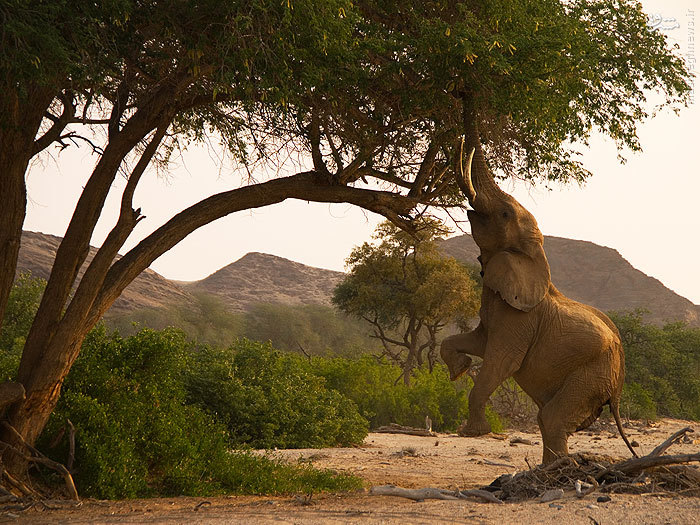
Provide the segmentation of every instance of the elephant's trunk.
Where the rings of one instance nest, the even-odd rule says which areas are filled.
[[[477,118],[472,95],[468,94],[463,96],[463,116],[464,138],[459,145],[457,153],[459,162],[458,177],[459,186],[476,212],[487,214],[492,207],[491,202],[503,198],[503,193],[496,183],[486,161],[481,144],[478,128]],[[463,148],[465,144],[470,153],[465,171],[462,167]]]

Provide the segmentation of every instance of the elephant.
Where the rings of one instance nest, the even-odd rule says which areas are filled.
[[[473,237],[480,250],[483,285],[478,325],[473,331],[444,338],[441,347],[441,354],[453,381],[470,369],[473,355],[483,360],[469,396],[469,417],[460,429],[460,435],[475,436],[491,432],[485,416],[485,406],[490,396],[503,381],[511,376],[538,406],[538,423],[542,436],[543,448],[542,463],[547,464],[568,453],[568,436],[587,427],[597,419],[605,405],[609,406],[622,438],[633,455],[637,457],[620,423],[619,407],[624,377],[624,354],[619,332],[611,320],[600,310],[565,297],[551,282],[550,269],[543,247],[543,236],[534,217],[513,197],[501,190],[487,166],[476,131],[471,132],[472,149],[464,170],[460,146],[458,182],[472,209],[467,211]]]

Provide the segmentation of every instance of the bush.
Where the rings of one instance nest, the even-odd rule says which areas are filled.
[[[242,314],[232,313],[227,305],[219,298],[213,294],[201,293],[192,293],[193,301],[186,305],[174,305],[158,308],[143,308],[106,319],[105,323],[109,329],[118,331],[124,337],[133,335],[143,328],[161,330],[171,327],[175,327],[185,332],[191,338],[201,343],[219,346],[226,346],[239,337],[243,335],[244,318]]]
[[[188,400],[212,414],[227,427],[232,446],[246,445],[258,448],[313,448],[361,443],[367,433],[367,422],[358,412],[354,403],[336,391],[327,389],[323,378],[310,373],[302,357],[292,354],[284,354],[273,349],[270,345],[241,339],[228,350],[206,349],[198,353],[195,371],[188,380]]]
[[[517,428],[528,429],[537,423],[538,408],[534,401],[525,393],[512,376],[502,383],[491,396],[491,402],[493,410],[507,421],[508,425]]]
[[[657,415],[656,404],[651,393],[646,390],[640,385],[634,382],[626,382],[623,389],[620,406],[620,410],[621,416],[630,419],[657,420]]]
[[[451,382],[445,366],[440,364],[435,366],[432,373],[427,369],[415,369],[412,375],[412,386],[408,387],[398,380],[402,377],[401,367],[370,356],[363,356],[355,359],[333,358],[314,358],[310,365],[313,372],[325,378],[328,387],[336,390],[356,403],[360,413],[370,422],[370,428],[375,428],[392,423],[420,427],[424,426],[426,415],[433,420],[433,429],[437,431],[454,431],[468,415],[467,398],[472,384],[470,379]],[[490,410],[488,416],[496,432],[502,429],[498,416]]]
[[[270,342],[275,349],[299,353],[301,349],[309,355],[325,355],[348,356],[357,355],[363,352],[378,350],[380,345],[377,341],[369,336],[369,329],[364,322],[352,318],[330,307],[321,305],[300,305],[268,304],[262,303],[254,306],[245,315],[244,337],[252,340]]]
[[[37,310],[46,284],[45,280],[32,277],[30,272],[20,274],[14,283],[9,296],[2,325],[0,329],[0,382],[13,379],[16,375],[25,341]]]
[[[154,331],[144,330],[127,339],[107,334],[102,327],[90,333],[64,385],[63,394],[39,445],[44,450],[70,418],[76,429],[75,482],[83,495],[101,498],[120,498],[183,495],[202,495],[229,492],[270,493],[297,491],[339,490],[356,487],[359,480],[301,466],[286,465],[277,460],[243,453],[231,454],[228,448],[230,441],[226,428],[199,407],[186,404],[185,380],[193,364],[191,346],[182,333],[175,330]],[[49,450],[50,455],[60,461],[67,453],[67,445],[63,439],[60,446]]]
[[[646,414],[639,416],[652,420],[651,414],[688,419],[700,420],[700,329],[689,327],[682,323],[670,323],[660,328],[643,322],[644,311],[639,310],[625,315],[612,313],[611,317],[620,330],[626,356],[626,391],[622,391],[626,398],[630,413]]]

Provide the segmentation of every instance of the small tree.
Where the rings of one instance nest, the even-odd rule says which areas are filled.
[[[426,358],[431,371],[437,357],[437,334],[449,321],[462,317],[473,317],[477,310],[478,296],[475,282],[471,279],[469,270],[453,258],[440,255],[435,242],[449,232],[437,221],[423,218],[414,236],[387,222],[381,223],[374,236],[378,244],[365,243],[353,250],[346,262],[351,272],[334,290],[333,303],[343,312],[365,320],[372,325],[374,336],[380,340],[384,349],[383,353],[402,368],[402,376],[405,384],[409,384],[411,372],[414,367],[423,365]]]

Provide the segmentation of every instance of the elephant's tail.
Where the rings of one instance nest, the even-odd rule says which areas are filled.
[[[611,399],[608,404],[615,420],[618,430],[623,440],[635,458],[639,457],[638,455],[632,446],[625,433],[621,421],[619,411],[619,399],[615,400]]]

